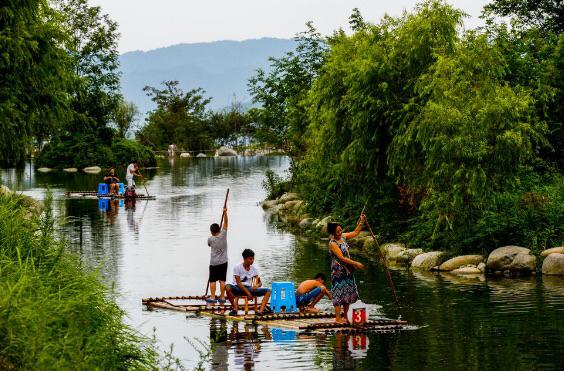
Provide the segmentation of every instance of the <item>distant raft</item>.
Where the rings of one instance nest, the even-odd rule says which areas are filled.
[[[141,194],[136,194],[136,196],[111,195],[105,194],[101,195],[94,191],[66,191],[64,195],[71,197],[82,197],[97,198],[120,199],[126,199],[124,200],[130,199],[151,200],[155,200],[156,196],[147,195]]]
[[[408,321],[388,319],[368,320],[363,324],[358,326],[352,326],[348,324],[339,324],[334,321],[335,314],[326,312],[314,313],[288,313],[259,315],[255,314],[237,315],[230,315],[226,314],[233,308],[230,304],[213,306],[201,303],[207,296],[173,296],[169,297],[142,298],[142,304],[150,308],[155,308],[195,313],[207,316],[267,326],[289,329],[305,333],[318,333],[331,334],[336,333],[359,334],[382,333],[397,332],[408,329]]]

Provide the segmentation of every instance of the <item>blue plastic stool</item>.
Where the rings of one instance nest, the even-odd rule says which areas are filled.
[[[104,183],[99,183],[98,190],[98,195],[107,195],[108,193],[108,185]]]
[[[119,193],[123,195],[125,192],[125,188],[124,183],[118,183],[119,189]]]
[[[275,341],[295,341],[296,339],[296,331],[290,331],[277,328],[273,328],[272,331],[272,339]]]
[[[292,282],[272,282],[272,294],[271,301],[270,305],[273,311],[277,313],[281,313],[281,308],[285,307],[286,312],[296,312],[297,308],[294,285]]]
[[[109,199],[105,198],[99,198],[98,201],[100,211],[108,211],[109,207]]]

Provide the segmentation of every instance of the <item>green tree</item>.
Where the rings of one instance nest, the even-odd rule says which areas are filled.
[[[128,132],[134,128],[134,122],[139,118],[140,113],[136,105],[132,102],[126,102],[125,100],[121,100],[118,107],[114,113],[113,121],[116,126],[118,130],[118,134],[120,138],[126,138]]]
[[[519,183],[519,167],[533,163],[539,146],[546,143],[543,135],[546,131],[546,125],[537,119],[530,89],[508,86],[503,79],[508,66],[498,47],[489,43],[486,35],[469,32],[457,46],[454,53],[441,56],[429,71],[418,80],[417,92],[428,99],[424,107],[408,122],[400,127],[392,142],[389,160],[392,171],[410,186],[425,189],[426,195],[423,200],[422,208],[426,217],[436,221],[436,228],[470,228],[488,208],[495,194]]]
[[[57,7],[63,15],[66,31],[69,36],[69,40],[65,45],[72,60],[75,74],[78,78],[75,84],[72,105],[75,115],[68,130],[73,131],[86,132],[90,131],[111,140],[111,133],[108,129],[108,125],[119,105],[120,99],[120,74],[118,70],[119,64],[118,41],[120,35],[117,30],[118,25],[107,14],[103,14],[101,7],[89,5],[87,0],[56,0]]]
[[[249,80],[248,89],[253,98],[253,103],[260,104],[260,108],[250,109],[249,114],[257,126],[256,137],[262,141],[282,147],[292,157],[299,157],[305,150],[305,143],[303,136],[307,127],[307,118],[305,114],[304,99],[323,65],[327,48],[326,42],[316,30],[310,21],[308,22],[306,31],[297,35],[295,39],[298,44],[295,51],[286,53],[285,57],[277,58],[269,58],[271,69],[268,73],[261,69],[257,70],[257,74]]]
[[[189,150],[201,150],[213,148],[213,133],[207,118],[206,106],[212,99],[202,97],[205,91],[199,88],[184,92],[178,88],[179,81],[163,81],[164,89],[147,86],[143,89],[151,99],[157,104],[157,108],[150,113],[145,126],[137,132],[137,138],[143,143],[164,149],[171,141],[181,148]]]
[[[63,121],[68,114],[68,95],[71,82],[70,61],[66,52],[61,46],[65,39],[65,35],[62,31],[57,13],[50,8],[46,0],[31,0],[29,1],[3,2],[0,7],[0,161],[22,161],[30,148],[31,141],[35,137],[39,145]]]
[[[564,1],[560,0],[494,0],[483,8],[485,16],[492,15],[496,15],[506,17],[515,17],[521,22],[532,27],[538,28],[545,32],[551,32],[560,33],[564,31]]]

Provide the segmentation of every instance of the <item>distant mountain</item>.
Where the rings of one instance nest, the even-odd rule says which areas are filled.
[[[287,52],[295,50],[296,42],[291,39],[262,38],[253,40],[239,41],[220,41],[207,43],[181,44],[145,52],[139,51],[129,52],[120,56],[120,61],[122,92],[126,100],[134,102],[143,114],[155,108],[155,104],[145,94],[142,90],[146,85],[157,87],[165,80],[178,80],[180,87],[185,91],[199,87],[203,88],[206,92],[205,96],[213,98],[208,108],[219,110],[232,102],[235,94],[237,100],[250,106],[250,97],[247,91],[247,83],[249,78],[255,75],[257,68],[269,69],[268,57],[281,57]]]

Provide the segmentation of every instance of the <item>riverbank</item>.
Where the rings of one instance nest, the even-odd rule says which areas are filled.
[[[538,274],[564,276],[564,247],[560,246],[549,248],[536,255],[529,249],[524,247],[511,245],[492,248],[488,255],[478,254],[456,256],[454,252],[448,251],[427,251],[408,244],[397,242],[380,245],[381,250],[387,261],[399,268],[433,271],[448,272],[454,274],[467,276],[478,275],[494,275],[510,277]],[[318,239],[325,244],[327,239],[327,225],[332,219],[331,215],[315,217],[308,214],[306,205],[299,195],[295,193],[286,193],[279,198],[262,202],[261,206],[266,212],[274,214],[281,219],[280,225],[295,234]],[[348,241],[351,251],[373,261],[378,261],[380,258],[375,241],[368,231],[362,231],[357,237]]]
[[[102,283],[97,271],[82,264],[78,257],[68,251],[66,242],[55,236],[55,230],[58,226],[52,211],[50,197],[46,198],[42,213],[37,201],[14,194],[3,185],[0,194],[0,324],[0,369],[152,369],[160,363],[158,351],[153,342],[140,334],[124,322],[125,312],[116,304],[116,294]]]

